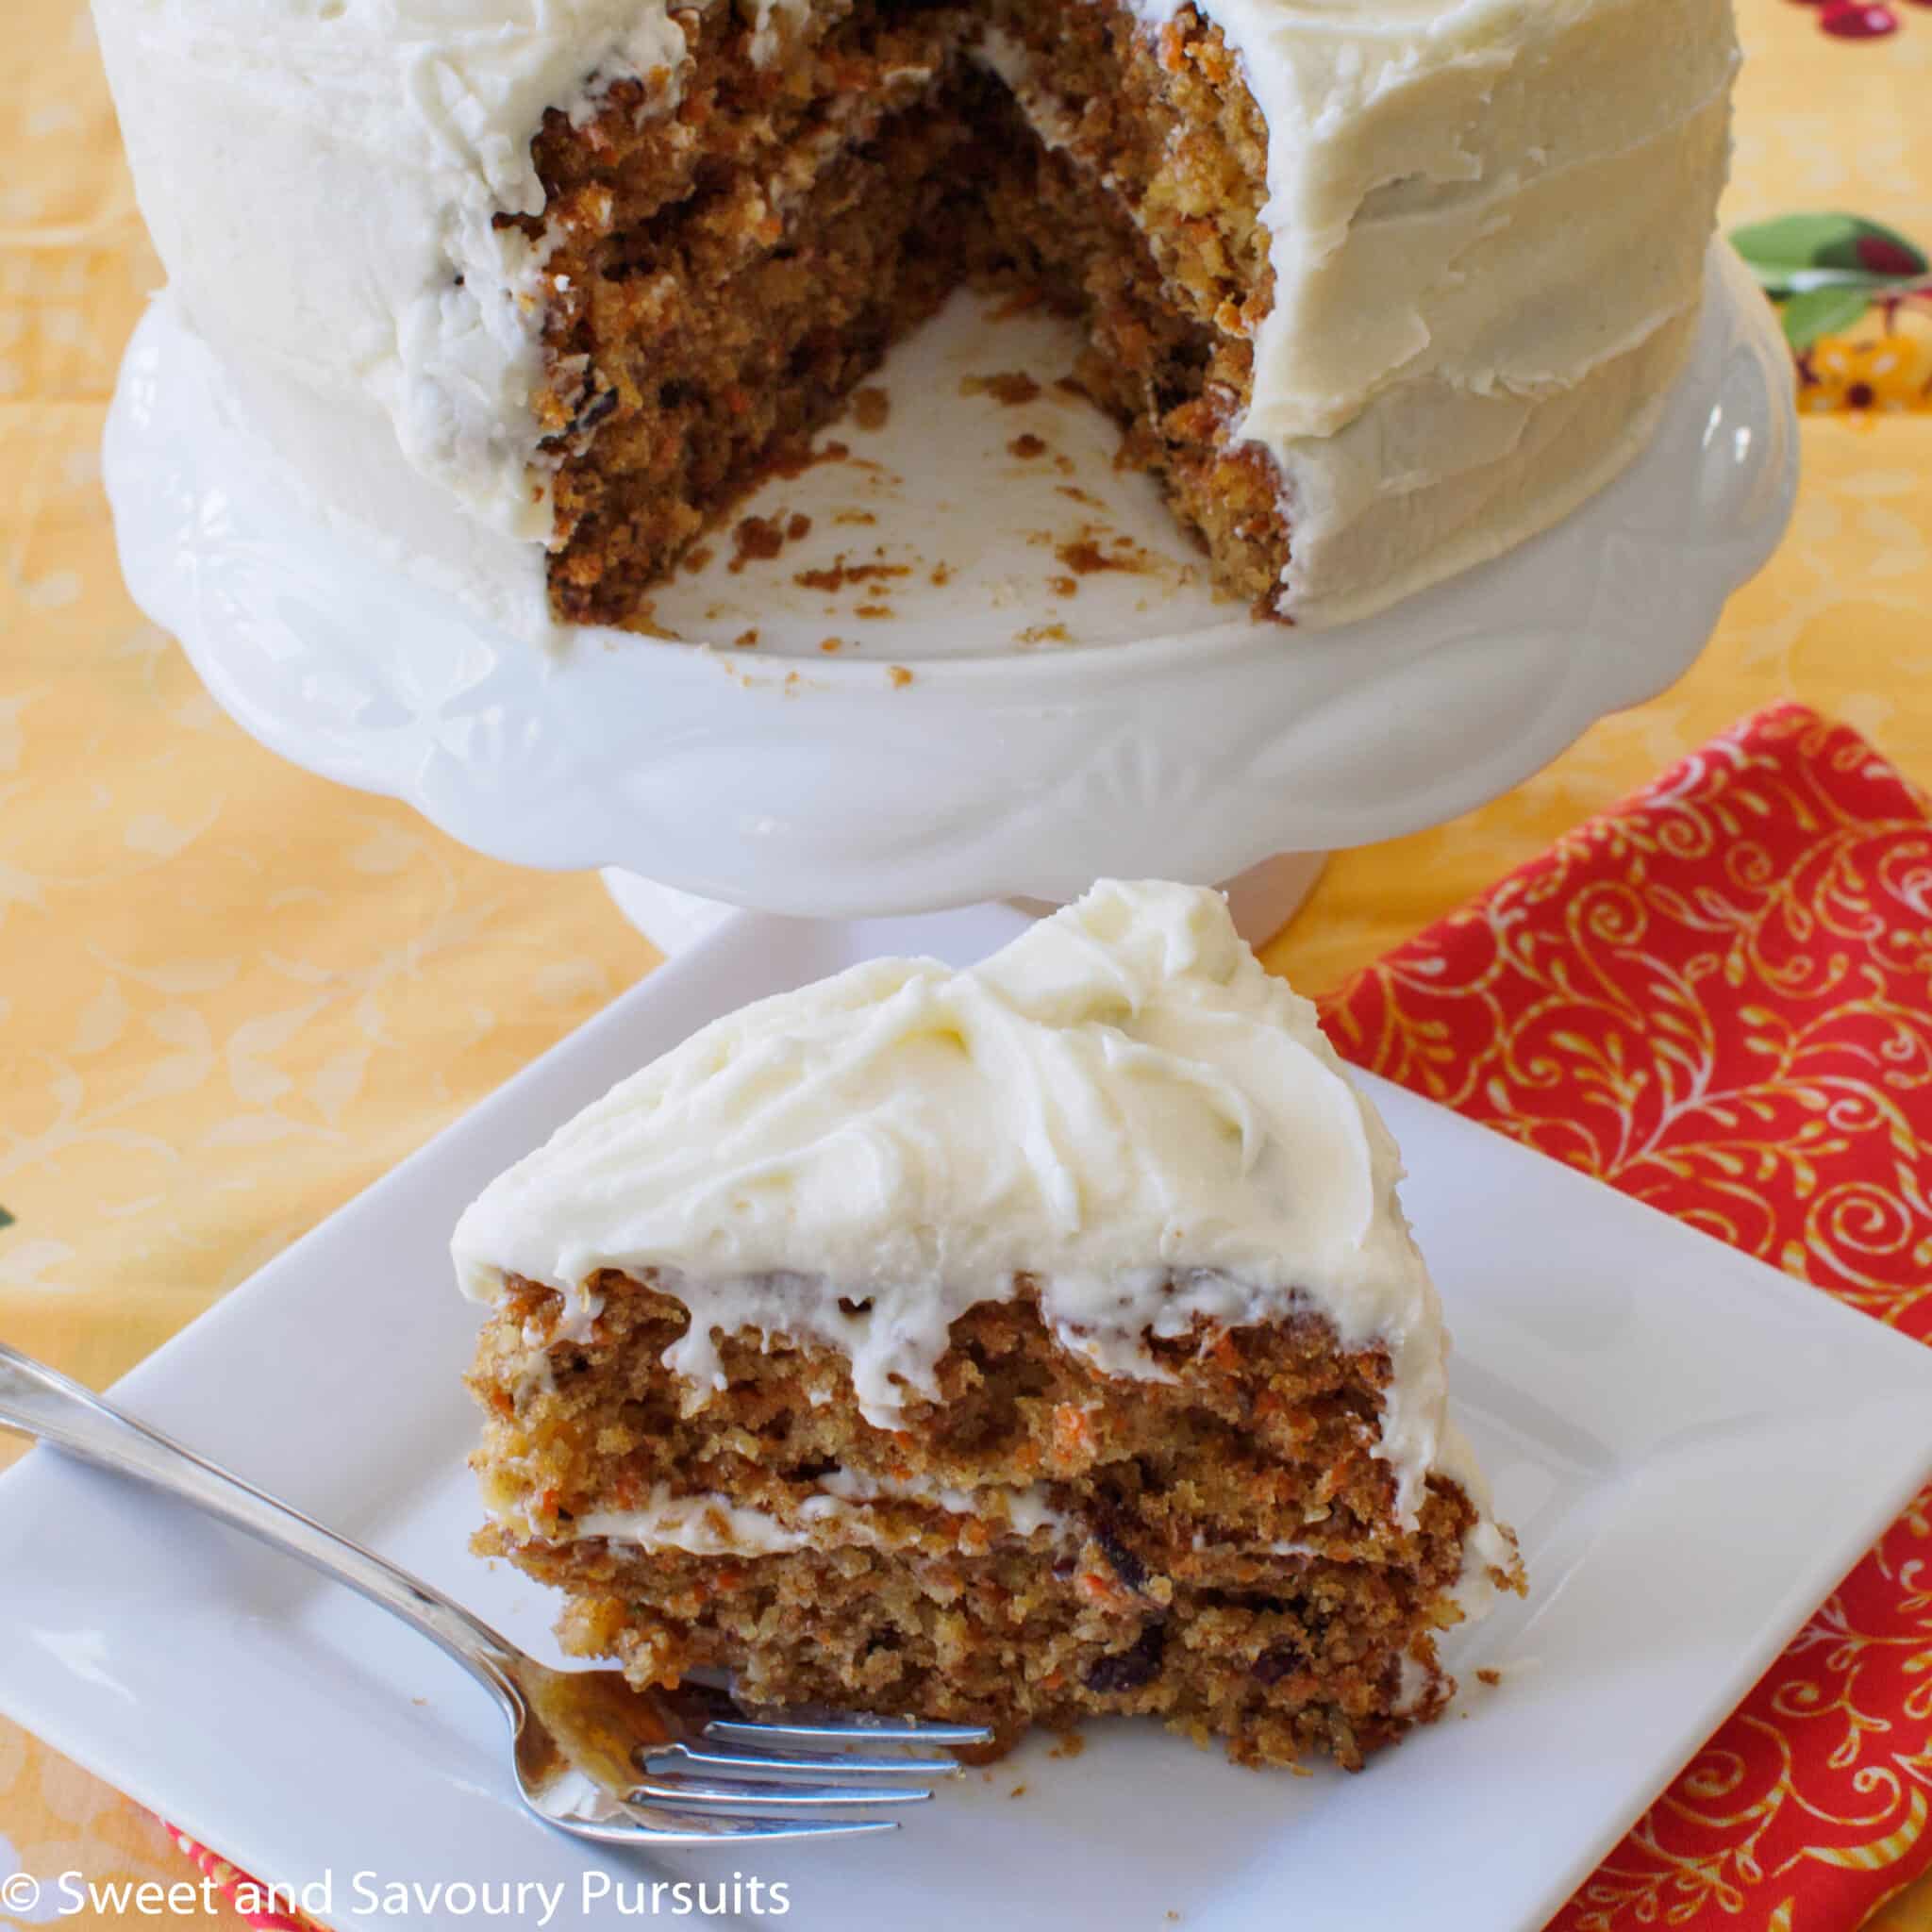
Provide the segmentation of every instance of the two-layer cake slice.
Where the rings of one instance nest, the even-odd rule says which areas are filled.
[[[983,1719],[1010,1738],[1095,1712],[1151,1713],[1256,1762],[1326,1751],[1349,1767],[1447,1701],[1435,1639],[1523,1576],[1471,1458],[1445,1415],[1446,1341],[1435,1291],[1396,1202],[1397,1149],[1321,1035],[1312,1008],[1254,959],[1217,894],[1175,886],[1105,884],[974,969],[881,959],[724,1018],[615,1089],[491,1186],[462,1218],[454,1247],[464,1288],[493,1305],[471,1381],[489,1414],[478,1466],[491,1520],[478,1544],[567,1591],[566,1647],[618,1657],[639,1682],[669,1682],[700,1665],[732,1669],[748,1699]]]

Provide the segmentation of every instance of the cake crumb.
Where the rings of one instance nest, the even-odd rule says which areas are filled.
[[[762,561],[776,558],[782,550],[785,541],[784,529],[777,520],[750,516],[741,520],[733,529],[734,555],[728,567],[733,574],[740,573],[747,561]]]
[[[838,512],[832,521],[838,525],[873,525],[876,524],[876,516],[872,512],[860,509],[845,509]]]
[[[1056,1741],[1048,1753],[1049,1757],[1057,1759],[1069,1759],[1079,1757],[1085,1750],[1087,1741],[1083,1734],[1076,1730],[1069,1730],[1058,1734]]]
[[[842,640],[838,637],[834,636],[823,639],[818,646],[822,653],[834,654],[842,649]]]
[[[1486,1667],[1475,1671],[1476,1679],[1487,1686],[1495,1687],[1502,1683],[1502,1673],[1497,1668]]]
[[[1048,588],[1055,594],[1061,597],[1072,596],[1077,593],[1078,588],[1077,582],[1073,576],[1057,575],[1048,579]]]
[[[870,583],[888,578],[904,577],[911,574],[908,566],[877,562],[848,564],[841,551],[830,566],[800,571],[794,575],[793,581],[803,588],[825,591],[836,591],[852,583]]]
[[[733,640],[734,647],[744,649],[757,648],[759,637],[758,629],[755,626],[746,629]]]
[[[849,445],[835,440],[827,441],[821,449],[794,449],[774,457],[765,466],[768,473],[791,480],[822,464],[846,461],[851,454]]]
[[[1071,642],[1070,635],[1064,624],[1053,623],[1026,627],[1016,634],[1015,641],[1024,644],[1032,644],[1043,642]]]
[[[695,575],[703,571],[712,560],[714,553],[708,546],[701,545],[691,551],[683,558],[681,567],[689,574]]]
[[[1111,548],[1116,551],[1125,549],[1136,554],[1127,556],[1110,555],[1089,534],[1056,547],[1056,557],[1078,576],[1106,572],[1138,573],[1145,567],[1131,539],[1123,537],[1114,539]]]
[[[876,385],[858,389],[853,397],[854,419],[860,430],[876,431],[884,427],[889,418],[891,403],[889,392]]]
[[[894,689],[902,689],[909,685],[914,681],[912,672],[905,666],[896,664],[888,667],[887,672],[888,680]]]
[[[930,574],[930,583],[936,587],[942,587],[950,581],[953,575],[952,567],[943,562],[934,565]]]
[[[1007,446],[1009,454],[1018,459],[1029,459],[1037,458],[1045,452],[1047,446],[1043,439],[1028,431],[1010,441]]]
[[[1035,399],[1041,392],[1041,386],[1034,377],[1023,371],[1008,371],[986,375],[970,375],[962,378],[960,388],[961,395],[988,394],[1004,406],[1016,406]]]
[[[867,604],[857,607],[856,614],[858,618],[870,620],[890,619],[895,614],[891,607],[879,604]]]
[[[1022,1782],[1014,1785],[1007,1794],[1009,1799],[1015,1799],[1023,1797],[1028,1790],[1026,1783]]]

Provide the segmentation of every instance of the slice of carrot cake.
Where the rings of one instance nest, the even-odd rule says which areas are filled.
[[[1446,1704],[1437,1637],[1524,1582],[1514,1545],[1445,1409],[1446,1339],[1436,1294],[1396,1200],[1397,1148],[1323,1037],[1312,1008],[1258,965],[1214,892],[1171,885],[1106,883],[973,969],[882,958],[721,1019],[617,1087],[487,1190],[458,1223],[454,1254],[465,1291],[492,1305],[470,1381],[487,1414],[478,1468],[491,1520],[476,1544],[567,1592],[562,1639],[573,1653],[614,1657],[641,1684],[722,1666],[750,1703],[809,1702],[990,1722],[1004,1739],[1102,1711],[1155,1715],[1255,1763],[1328,1752],[1347,1767]]]

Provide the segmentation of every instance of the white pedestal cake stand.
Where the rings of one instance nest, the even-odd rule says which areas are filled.
[[[1145,478],[1113,470],[1113,428],[1050,379],[1070,352],[1062,323],[1036,315],[1004,319],[966,296],[893,354],[880,379],[891,407],[828,432],[849,453],[769,483],[744,510],[805,533],[771,560],[739,556],[728,534],[657,599],[656,619],[686,642],[591,632],[555,658],[488,625],[373,540],[319,525],[286,465],[249,430],[217,360],[162,298],[136,331],[108,425],[104,469],[128,585],[146,613],[179,637],[211,692],[253,735],[295,762],[356,787],[400,797],[471,847],[517,863],[638,875],[618,896],[672,943],[711,916],[661,890],[780,913],[845,917],[914,911],[1004,895],[1061,902],[1108,873],[1228,882],[1265,864],[1244,911],[1251,931],[1277,923],[1329,851],[1435,824],[1497,795],[1546,764],[1604,713],[1644,700],[1682,675],[1708,639],[1724,600],[1763,564],[1787,524],[1794,489],[1796,440],[1787,358],[1768,308],[1727,253],[1715,249],[1698,346],[1647,451],[1582,509],[1532,542],[1371,620],[1322,633],[1257,623],[1214,595]],[[1019,369],[1041,384],[985,381]]]

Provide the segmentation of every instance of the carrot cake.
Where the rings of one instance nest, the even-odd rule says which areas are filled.
[[[1077,315],[1090,343],[1077,380],[1124,427],[1123,458],[1155,474],[1225,587],[1266,613],[1314,625],[1351,620],[1509,547],[1574,508],[1641,448],[1690,346],[1726,155],[1735,43],[1728,0],[94,0],[141,201],[181,310],[236,375],[249,425],[272,441],[323,517],[382,531],[419,566],[514,630],[552,641],[584,625],[649,629],[651,588],[759,477],[833,414],[891,345],[968,279],[1021,290]]]
[[[642,1685],[724,1668],[752,1704],[810,1703],[991,1723],[1002,1740],[1098,1713],[1149,1714],[1257,1764],[1327,1753],[1346,1767],[1441,1710],[1452,1690],[1437,1639],[1524,1582],[1514,1544],[1445,1408],[1446,1341],[1437,1296],[1397,1202],[1397,1148],[1321,1034],[1312,1008],[1255,960],[1215,892],[1170,885],[1105,883],[973,969],[882,958],[721,1019],[619,1086],[491,1186],[461,1218],[453,1245],[461,1286],[491,1307],[470,1378],[486,1418],[477,1468],[490,1519],[476,1544],[565,1592],[565,1648],[616,1659]]]

